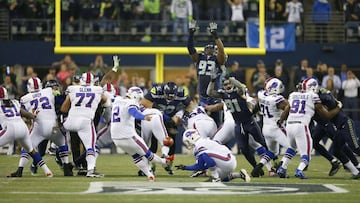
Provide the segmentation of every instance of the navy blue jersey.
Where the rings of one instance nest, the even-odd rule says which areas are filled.
[[[206,93],[207,88],[209,83],[211,79],[211,73],[213,69],[217,69],[219,73],[220,76],[221,72],[220,64],[218,63],[216,55],[207,56],[204,52],[199,52],[199,57],[198,61],[196,65],[198,84],[198,90],[200,97],[206,98],[209,97]],[[215,83],[215,90],[220,88],[220,77],[218,77],[216,82]]]
[[[175,97],[172,101],[168,102],[165,97],[164,90],[163,92],[164,84],[160,84],[162,85],[156,85],[152,87],[152,89],[143,97],[145,98],[152,102],[153,102],[153,108],[159,109],[162,113],[166,114],[171,117],[175,115],[178,111],[182,110],[191,103],[191,99],[188,94],[183,88],[179,87]]]
[[[321,89],[318,94],[321,101],[324,106],[326,106],[329,111],[337,107],[337,102],[336,98],[332,95],[330,91],[328,91],[325,89]],[[335,124],[336,127],[340,127],[342,124],[348,120],[348,117],[341,109],[330,121]]]
[[[235,89],[230,93],[225,92],[223,89],[218,90],[218,91],[222,96],[222,98],[226,105],[228,110],[230,111],[232,115],[235,122],[238,123],[247,123],[253,121],[253,115],[249,109],[248,106],[246,98],[241,97],[237,92],[237,88],[233,88]]]

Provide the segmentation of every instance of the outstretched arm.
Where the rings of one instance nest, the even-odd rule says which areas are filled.
[[[194,46],[194,34],[197,29],[196,21],[194,20],[193,20],[189,22],[189,35],[187,44],[187,48],[190,56],[194,63],[195,61],[195,64],[198,60],[199,56]]]
[[[116,79],[117,79],[120,73],[120,71],[118,71],[120,61],[120,57],[119,59],[117,55],[113,56],[113,66],[112,70],[108,71],[103,77],[100,83],[102,87],[103,86],[107,83],[111,83]]]

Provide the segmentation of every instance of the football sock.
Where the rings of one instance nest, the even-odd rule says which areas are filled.
[[[359,172],[359,171],[350,161],[344,164],[350,171],[353,175],[357,175]]]

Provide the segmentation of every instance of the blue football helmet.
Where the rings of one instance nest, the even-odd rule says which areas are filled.
[[[169,82],[164,85],[164,93],[166,101],[169,102],[173,101],[175,99],[178,89],[177,85],[173,82]]]

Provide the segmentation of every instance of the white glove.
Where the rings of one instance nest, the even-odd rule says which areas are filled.
[[[190,21],[189,22],[189,30],[192,35],[198,28],[197,25],[197,21],[196,20],[192,20]]]
[[[215,39],[219,38],[218,37],[217,30],[217,23],[213,22],[210,22],[209,25],[208,29],[211,34],[212,34]]]
[[[114,55],[113,58],[113,66],[112,70],[115,72],[117,72],[119,65],[120,61],[120,57],[119,59],[117,55]]]
[[[341,109],[343,105],[341,101],[337,101],[337,107],[339,107]]]

